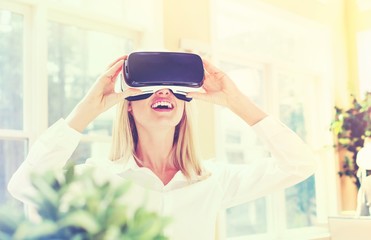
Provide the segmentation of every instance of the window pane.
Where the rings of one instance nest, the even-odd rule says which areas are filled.
[[[0,128],[9,129],[23,129],[23,50],[23,16],[9,11],[0,10]]]
[[[126,12],[124,11],[126,6],[126,0],[104,0],[106,1],[98,0],[48,0],[52,5],[58,4],[63,5],[74,8],[83,8],[88,11],[93,12],[97,14],[103,15],[111,17],[113,16],[122,18],[122,16]]]
[[[253,202],[240,205],[239,206],[227,209],[227,236],[232,237],[255,234],[262,233],[266,233],[267,231],[266,202],[266,198],[261,198]]]
[[[314,175],[307,179],[307,180],[296,185],[290,188],[285,191],[286,200],[286,204],[287,228],[297,228],[301,227],[312,226],[316,224],[316,195],[314,186],[315,182]]]
[[[10,195],[8,194],[7,189],[7,185],[10,178],[23,161],[25,157],[27,145],[27,140],[6,140],[0,139],[0,205],[12,199]]]
[[[305,76],[285,74],[278,74],[279,88],[279,97],[280,101],[279,108],[280,118],[285,124],[299,135],[302,139],[306,140],[308,134],[305,120],[310,116],[309,108],[310,110],[310,105],[314,102],[312,98],[314,97],[311,92],[311,87],[314,83],[314,80]],[[286,210],[287,228],[293,228],[311,226],[315,224],[316,216],[316,197],[314,176],[290,188],[285,190],[286,204]]]
[[[94,158],[104,160],[108,158],[108,156],[110,148],[110,142],[80,142],[80,143],[77,148],[74,152],[70,159],[70,161],[72,161],[77,164],[85,163],[86,159],[89,158]]]
[[[117,20],[134,28],[145,28],[147,32],[156,31],[159,27],[159,21],[157,20],[160,16],[162,7],[161,5],[161,1],[145,0],[134,0],[136,1],[128,0],[79,0],[48,0],[48,2],[54,6],[60,6],[63,8],[76,10],[83,9],[83,13],[88,12],[89,14],[105,18]]]
[[[218,129],[222,134],[218,149],[220,152],[217,158],[226,159],[228,163],[235,164],[247,164],[263,157],[267,157],[267,153],[253,131],[245,122],[225,108],[218,109]],[[257,200],[231,208],[227,209],[226,214],[226,228],[228,237],[235,237],[260,233],[267,233],[266,199],[262,198]],[[241,90],[253,99],[258,105],[264,105],[263,73],[262,69],[228,62],[221,62],[222,68],[235,82]]]
[[[57,120],[68,115],[76,104],[80,101],[99,75],[104,71],[107,65],[118,57],[132,50],[133,41],[132,40],[103,33],[85,30],[74,26],[66,25],[54,22],[49,22],[48,28],[49,32],[48,41],[48,78],[49,126]],[[107,135],[111,135],[111,123],[114,110],[112,109],[103,114],[87,127],[86,132],[92,132]]]

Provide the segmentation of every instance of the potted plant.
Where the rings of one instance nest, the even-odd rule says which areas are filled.
[[[341,163],[341,168],[338,173],[340,177],[346,176],[351,178],[358,188],[360,187],[360,182],[357,176],[358,167],[356,161],[358,151],[363,147],[365,139],[371,136],[371,92],[367,92],[363,100],[359,101],[353,96],[352,106],[348,109],[345,110],[335,106],[335,118],[331,125],[331,129],[334,133],[336,137],[336,147],[347,150],[349,154],[346,154]]]
[[[63,172],[49,171],[32,176],[32,182],[37,194],[28,197],[35,207],[38,217],[37,221],[26,218],[22,212],[4,207],[0,211],[0,240],[15,239],[29,240],[58,239],[88,240],[93,239],[101,240],[122,239],[155,239],[160,240],[167,239],[163,233],[165,226],[169,223],[169,218],[160,216],[153,212],[148,211],[143,207],[136,208],[133,214],[129,214],[129,206],[123,202],[125,195],[130,189],[130,183],[113,184],[108,180],[96,179],[92,175],[97,174],[93,168],[86,170],[79,174],[75,174],[75,168],[72,164]]]

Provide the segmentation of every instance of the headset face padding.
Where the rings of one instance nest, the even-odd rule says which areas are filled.
[[[126,98],[126,100],[131,101],[136,101],[146,99],[150,97],[153,93],[144,93],[146,94],[141,94],[133,96],[130,96]],[[173,93],[175,97],[179,99],[180,100],[186,101],[189,102],[193,99],[191,98],[189,98],[182,94],[174,93]]]

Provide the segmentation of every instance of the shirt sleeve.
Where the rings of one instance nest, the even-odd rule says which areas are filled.
[[[229,207],[253,200],[278,190],[291,186],[304,180],[313,174],[316,166],[316,158],[308,146],[291,130],[272,116],[268,116],[256,124],[252,127],[256,133],[271,153],[271,157],[258,160],[250,164],[239,165],[229,164],[219,168],[219,179],[223,197],[223,207]]]
[[[8,186],[8,190],[11,195],[17,199],[27,203],[27,199],[25,196],[31,195],[34,192],[30,180],[30,172],[43,171],[47,169],[62,169],[76,148],[81,138],[81,134],[69,126],[64,119],[60,119],[43,133],[32,146],[25,160],[13,175],[10,180]]]

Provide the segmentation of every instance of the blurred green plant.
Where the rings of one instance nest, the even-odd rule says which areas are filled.
[[[363,147],[365,138],[371,136],[371,92],[366,92],[364,100],[358,101],[353,95],[352,107],[346,110],[336,107],[335,108],[335,117],[331,125],[331,129],[335,135],[337,143],[335,147],[344,148],[352,154],[346,155],[342,161],[342,169],[338,172],[339,176],[347,176],[351,178],[358,188],[360,187],[360,182],[357,176],[358,167],[356,161],[358,151]]]
[[[34,240],[44,240],[48,239],[61,240],[103,240],[138,239],[145,240],[149,239],[162,240],[168,239],[163,232],[170,219],[149,211],[142,207],[135,209],[134,214],[129,214],[129,206],[122,202],[130,187],[130,183],[112,184],[107,180],[97,179],[92,176],[95,172],[93,168],[87,169],[80,173],[76,174],[74,165],[69,165],[63,174],[53,171],[49,171],[32,176],[32,183],[37,193],[27,197],[35,207],[40,218],[38,221],[27,219],[24,213],[4,205],[0,210],[0,239],[5,240],[11,239]]]

